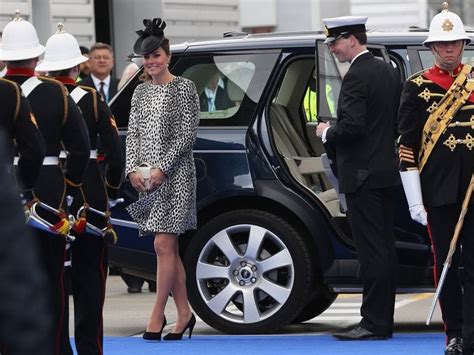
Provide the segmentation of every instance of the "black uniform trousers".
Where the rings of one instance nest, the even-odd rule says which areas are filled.
[[[466,349],[474,352],[474,204],[468,205],[468,211],[465,217],[459,240],[458,246],[454,255],[451,266],[448,272],[439,298],[445,330],[448,339],[454,336],[462,336]],[[461,202],[457,204],[428,208],[429,234],[433,245],[435,268],[435,280],[437,285],[446,259],[450,244],[461,210]],[[457,269],[461,261],[464,267],[462,273]]]
[[[108,262],[107,255],[107,244],[104,238],[90,233],[74,233],[76,239],[71,245],[71,266],[69,274],[70,280],[65,281],[71,283],[73,295],[74,309],[74,339],[78,355],[98,355],[103,354],[103,319],[102,315],[105,296],[105,292]],[[105,211],[107,207],[107,193],[96,160],[90,160],[84,178],[82,188],[84,195],[78,193],[75,197],[71,210],[76,216],[78,209],[84,204],[84,197],[90,206],[101,211]],[[68,322],[64,322],[62,334],[62,355],[73,355],[69,339]],[[104,228],[106,223],[104,218],[92,213],[87,212],[87,221],[100,228]],[[66,319],[68,319],[69,297],[66,295],[65,309]]]
[[[61,331],[64,324],[64,285],[63,280],[64,268],[64,264],[66,253],[66,240],[64,236],[47,232],[42,230],[34,229],[34,235],[38,242],[40,253],[40,260],[46,272],[47,280],[47,291],[53,322],[54,331],[48,338],[54,350],[53,355],[60,354],[60,341]],[[59,166],[43,166],[40,171],[40,175],[34,188],[35,194],[41,201],[56,209],[60,207],[65,190],[65,182],[63,172]],[[41,217],[54,224],[60,221],[58,217],[38,206],[36,210]]]
[[[393,332],[393,320],[396,285],[395,275],[397,262],[394,237],[394,209],[393,188],[370,189],[365,182],[354,193],[346,193],[348,209],[347,213],[360,265],[360,271],[363,282],[363,297],[361,311],[362,318],[360,326],[378,335],[391,336]]]

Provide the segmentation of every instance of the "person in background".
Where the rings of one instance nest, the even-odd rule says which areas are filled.
[[[29,102],[37,124],[46,145],[46,154],[31,196],[52,207],[57,211],[53,212],[39,206],[36,210],[39,216],[51,224],[54,233],[36,229],[34,235],[40,247],[40,259],[48,277],[48,298],[54,330],[46,339],[54,350],[49,354],[56,355],[60,354],[59,342],[64,318],[64,288],[63,277],[66,252],[66,236],[70,225],[66,217],[67,209],[66,195],[74,196],[81,184],[89,158],[90,149],[86,126],[79,110],[63,85],[59,82],[49,78],[39,78],[34,75],[34,70],[38,63],[39,57],[44,51],[44,47],[39,42],[36,31],[31,23],[21,18],[18,11],[15,19],[7,23],[2,32],[2,49],[0,53],[0,59],[6,61],[7,71],[5,78],[20,85]],[[63,145],[68,153],[64,166],[59,164],[59,155]]]
[[[80,110],[87,126],[91,145],[90,158],[80,191],[75,197],[69,210],[79,219],[73,230],[76,238],[71,245],[71,266],[70,279],[74,298],[75,342],[78,355],[103,355],[103,321],[102,317],[108,264],[107,259],[107,244],[106,235],[114,236],[107,219],[88,210],[89,207],[108,213],[109,207],[115,207],[124,166],[124,154],[114,117],[102,97],[95,89],[76,85],[76,79],[80,71],[80,65],[89,59],[81,54],[76,38],[63,30],[63,24],[58,24],[58,31],[47,40],[44,60],[36,69],[49,72],[50,76],[63,83]],[[69,339],[69,324],[63,322],[62,354],[73,354]],[[97,146],[99,138],[106,157],[105,176],[102,176],[97,161]],[[98,231],[110,229],[105,234],[94,232],[86,228],[86,223],[96,227]],[[69,304],[65,301],[65,314],[67,319]]]
[[[111,74],[114,64],[113,48],[109,44],[98,42],[93,45],[90,49],[89,54],[90,71],[91,71],[90,75],[82,78],[81,85],[90,87],[96,89],[103,97],[107,104],[114,97],[117,92],[117,90],[119,79],[112,77]]]
[[[90,75],[91,74],[91,70],[89,58],[89,50],[88,48],[84,46],[80,46],[80,51],[83,56],[88,58],[88,60],[80,64],[80,72],[77,78],[77,82],[81,81],[84,78]]]
[[[401,176],[412,219],[423,225],[427,225],[434,252],[434,273],[435,285],[439,281],[455,229],[474,169],[474,155],[472,151],[474,96],[469,90],[459,92],[453,88],[471,84],[474,73],[471,66],[462,63],[464,47],[471,41],[465,30],[462,21],[456,13],[449,12],[446,5],[442,12],[434,16],[431,22],[428,37],[424,42],[425,46],[429,47],[434,57],[434,66],[423,72],[415,74],[405,82],[399,110],[400,156],[400,165]],[[461,231],[459,242],[463,247],[458,246],[447,274],[439,299],[446,337],[445,355],[474,354],[474,205],[471,198]],[[463,276],[461,280],[458,268],[463,255]],[[459,106],[453,115],[446,115],[445,112]]]
[[[350,67],[343,79],[338,103],[336,124],[318,123],[316,131],[317,136],[336,153],[329,158],[335,161],[340,192],[345,193],[348,210],[347,214],[359,261],[363,287],[363,297],[361,311],[362,321],[354,328],[333,335],[340,340],[379,340],[392,338],[396,281],[395,276],[397,265],[394,231],[394,187],[399,184],[399,179],[395,149],[396,121],[401,85],[397,71],[389,64],[376,58],[366,49],[367,38],[365,24],[368,17],[358,16],[347,16],[338,18],[322,19],[327,29],[326,43],[339,62],[350,62]]]
[[[192,148],[196,139],[199,120],[199,100],[194,83],[182,77],[177,77],[170,73],[168,67],[171,56],[169,42],[162,32],[166,25],[160,18],[144,21],[145,31],[137,31],[139,37],[134,46],[134,53],[144,56],[144,82],[135,89],[132,99],[129,125],[126,141],[126,172],[131,184],[139,193],[139,200],[127,206],[127,211],[138,224],[140,236],[154,235],[154,247],[157,257],[157,287],[156,300],[143,338],[147,340],[161,340],[161,333],[166,324],[165,308],[170,292],[177,309],[177,319],[173,332],[165,336],[163,340],[180,340],[187,329],[191,338],[196,319],[190,308],[187,297],[185,270],[179,254],[178,236],[188,230],[196,228],[196,175]]]
[[[226,86],[224,81],[221,76],[221,74],[218,70],[211,78],[204,90],[200,96],[200,111],[208,112],[212,112],[218,110],[222,110],[227,109],[236,105],[228,96]]]

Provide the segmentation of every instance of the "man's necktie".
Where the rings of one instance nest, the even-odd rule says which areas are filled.
[[[100,87],[99,91],[102,96],[107,103],[107,97],[104,90],[105,83],[102,81],[99,83]]]

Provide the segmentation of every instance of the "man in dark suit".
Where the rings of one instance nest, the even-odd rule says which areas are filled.
[[[105,43],[97,42],[90,48],[89,53],[91,74],[81,80],[81,85],[90,87],[96,89],[104,98],[107,103],[114,97],[118,90],[119,79],[115,78],[111,76],[111,71],[114,65],[114,61],[113,50],[111,46]]]
[[[343,80],[337,108],[337,124],[331,126],[325,122],[317,125],[316,134],[334,151],[337,168],[340,191],[346,195],[348,210],[348,217],[360,264],[360,269],[363,282],[363,300],[361,308],[362,320],[354,329],[333,335],[340,340],[381,339],[391,338],[393,330],[393,319],[396,285],[395,281],[396,261],[393,220],[393,187],[399,183],[395,145],[396,119],[401,86],[397,72],[388,64],[374,57],[366,48],[367,39],[365,25],[367,17],[350,17],[323,19],[327,29],[328,37],[326,41],[331,51],[340,62],[350,62],[350,67]]]
[[[229,97],[227,93],[227,89],[225,83],[220,74],[220,72],[216,72],[210,81],[205,88],[200,96],[200,112],[204,111],[211,112],[218,110],[223,110],[227,109],[236,105]]]

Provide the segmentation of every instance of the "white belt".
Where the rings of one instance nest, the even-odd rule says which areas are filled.
[[[91,149],[89,158],[92,159],[97,159],[97,150],[92,150]],[[63,159],[67,158],[67,153],[65,151],[61,151],[59,157],[59,158]]]
[[[58,165],[59,161],[58,157],[54,156],[46,156],[43,160],[42,166],[43,165]],[[16,156],[14,158],[14,165],[18,165],[19,158],[20,157]]]

